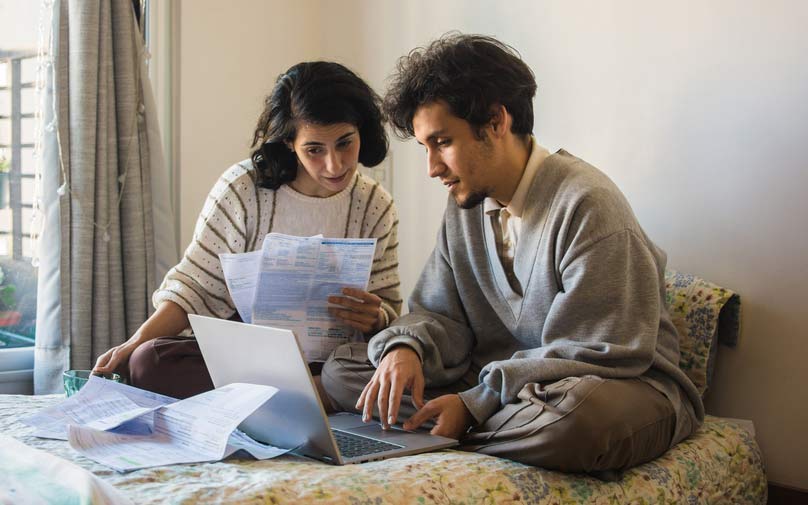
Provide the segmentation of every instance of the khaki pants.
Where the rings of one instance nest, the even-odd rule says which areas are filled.
[[[640,379],[605,379],[593,376],[567,378],[548,384],[528,383],[523,387],[515,401],[506,405],[482,424],[471,429],[461,441],[461,449],[505,458],[534,466],[563,471],[599,473],[624,470],[658,457],[669,448],[675,427],[675,412],[666,397]],[[322,384],[333,401],[343,410],[356,412],[355,405],[361,392],[376,370],[367,359],[367,344],[352,343],[336,348],[322,369]],[[446,388],[425,390],[425,400],[465,390],[477,384],[476,377],[467,376]],[[415,411],[410,397],[405,395],[402,401],[399,420],[407,419]]]

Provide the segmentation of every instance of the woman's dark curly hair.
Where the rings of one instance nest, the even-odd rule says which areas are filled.
[[[537,88],[533,73],[520,57],[515,49],[491,37],[479,35],[450,32],[429,44],[426,48],[418,47],[398,60],[396,72],[384,99],[383,108],[399,137],[406,139],[414,136],[412,121],[417,109],[422,105],[442,100],[447,103],[452,114],[470,123],[477,133],[491,120],[492,106],[503,105],[513,118],[511,132],[520,135],[529,135],[532,131],[534,118],[532,101]]]
[[[258,186],[274,190],[296,178],[298,167],[297,156],[285,143],[294,141],[298,122],[303,121],[323,125],[347,123],[357,126],[360,139],[359,162],[368,167],[376,166],[385,158],[388,148],[388,141],[380,108],[380,98],[361,78],[345,67],[336,63],[319,61],[299,63],[278,77],[271,93],[265,100],[265,107],[259,119],[254,133],[251,159],[258,173]]]

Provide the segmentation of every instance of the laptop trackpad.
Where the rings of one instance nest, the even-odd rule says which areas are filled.
[[[328,416],[328,420],[331,428],[344,431],[354,432],[363,436],[374,436],[375,433],[386,433],[381,427],[380,422],[374,421],[367,423],[363,422],[362,417],[356,414],[351,413],[339,412]],[[400,423],[389,430],[399,433],[412,433],[401,429]]]
[[[396,428],[392,428],[388,430],[384,430],[379,423],[373,423],[359,427],[351,427],[348,431],[355,434],[382,440],[386,438],[399,438],[403,435],[406,435],[410,433]]]
[[[393,444],[397,444],[410,450],[427,450],[457,445],[457,441],[447,438],[432,436],[427,431],[415,432],[411,432],[396,428],[392,428],[388,430],[383,430],[378,422],[361,427],[353,428],[346,430],[357,435],[366,437]]]

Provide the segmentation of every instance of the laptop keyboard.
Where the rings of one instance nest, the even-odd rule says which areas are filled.
[[[402,448],[402,446],[373,439],[334,429],[331,429],[339,449],[342,456],[348,458],[361,456],[378,453],[390,450]]]

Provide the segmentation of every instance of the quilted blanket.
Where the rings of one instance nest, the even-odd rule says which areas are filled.
[[[450,450],[357,465],[338,467],[291,455],[265,461],[236,456],[220,462],[155,468],[126,473],[117,473],[77,454],[63,441],[39,439],[32,436],[30,428],[20,423],[18,419],[61,400],[61,395],[40,396],[0,395],[0,433],[11,436],[31,447],[65,459],[88,471],[135,503],[223,503],[414,504],[438,503],[447,504],[505,503],[556,504],[590,503],[597,504],[667,504],[671,503],[704,504],[711,503],[756,504],[765,503],[767,490],[761,452],[752,435],[733,421],[709,416],[699,431],[658,459],[624,473],[617,481],[607,482],[589,476],[567,474],[535,468],[493,457]],[[43,474],[36,482],[43,493],[51,486],[70,485]],[[14,461],[15,454],[4,454],[0,444],[0,461]]]

